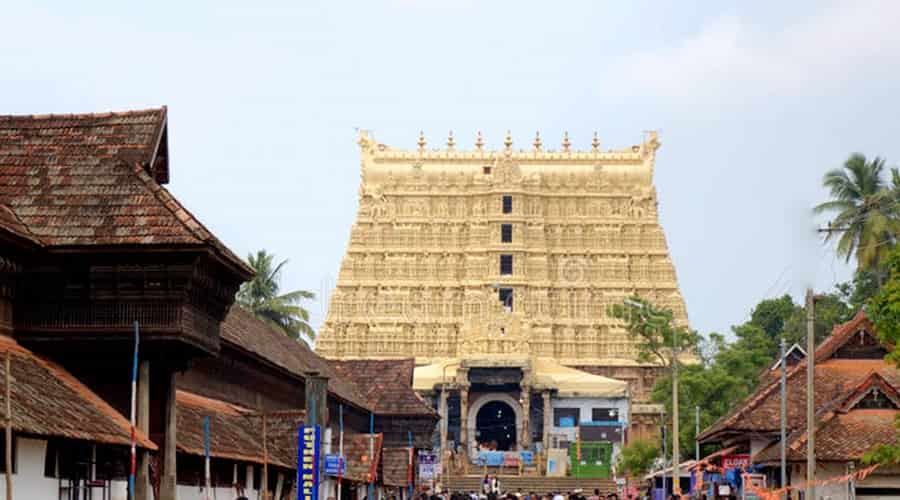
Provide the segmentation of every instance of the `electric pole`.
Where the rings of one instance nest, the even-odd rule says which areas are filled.
[[[815,500],[815,469],[816,465],[815,454],[815,419],[814,396],[815,350],[814,325],[814,298],[812,289],[807,289],[806,301],[807,313],[807,413],[807,467],[806,500]]]
[[[700,431],[700,407],[699,405],[695,407],[695,460],[698,461],[700,460],[700,447],[698,438]]]
[[[675,495],[680,496],[680,480],[679,461],[680,457],[679,444],[679,412],[678,389],[678,330],[676,326],[673,330],[672,369],[673,378],[672,385],[673,414],[672,433],[673,444],[672,447],[673,465],[672,470],[673,492]]]
[[[780,389],[781,393],[780,410],[780,456],[781,460],[780,464],[781,488],[787,487],[786,480],[786,343],[783,335],[780,340]]]

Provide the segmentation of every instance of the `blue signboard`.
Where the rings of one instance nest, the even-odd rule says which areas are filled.
[[[318,494],[320,474],[319,466],[320,460],[320,449],[321,439],[319,426],[299,426],[298,432],[297,500],[318,500]]]
[[[344,457],[334,454],[327,454],[325,457],[325,474],[329,476],[343,476],[345,472],[345,461]]]

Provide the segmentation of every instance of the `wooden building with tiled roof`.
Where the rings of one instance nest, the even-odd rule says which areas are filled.
[[[817,480],[841,476],[860,466],[863,455],[881,444],[895,444],[899,441],[895,418],[900,414],[900,369],[885,360],[885,356],[894,347],[880,341],[871,321],[862,310],[847,323],[836,326],[829,337],[822,341],[815,351],[814,404],[816,411],[816,440]],[[748,454],[753,463],[767,470],[770,485],[780,482],[780,378],[767,373],[758,389],[726,415],[698,435],[700,443],[718,443],[730,449],[729,454]],[[796,485],[806,480],[806,382],[807,358],[802,358],[786,370],[786,411],[788,478],[789,484]],[[824,486],[819,493],[832,498],[851,498],[851,493],[862,495],[891,490],[895,494],[900,494],[900,469],[884,467],[861,483],[853,485],[847,482]]]
[[[286,338],[232,303],[240,284],[252,276],[252,271],[163,187],[171,179],[167,112],[165,107],[120,113],[61,115],[0,116],[0,351],[11,352],[13,431],[18,444],[31,437],[43,439],[42,457],[31,457],[59,465],[34,474],[54,483],[74,479],[79,486],[96,479],[124,479],[128,459],[131,365],[135,323],[141,332],[136,436],[141,455],[136,492],[139,499],[199,498],[204,418],[210,418],[210,449],[216,486],[227,487],[227,495],[246,486],[263,484],[284,496],[289,493],[297,453],[296,426],[307,419],[306,407],[311,397],[323,399],[315,414],[329,435],[336,434],[335,416],[341,414],[349,433],[367,433],[371,416],[393,416],[372,387],[345,374],[312,352],[306,344]],[[425,423],[420,435],[432,435],[434,412],[405,395],[396,402]],[[90,476],[71,470],[74,463],[93,463]],[[24,474],[13,479],[22,492]],[[45,494],[25,494],[24,498],[43,498]],[[267,439],[261,438],[264,414]],[[390,387],[403,393],[401,383]]]
[[[216,355],[220,347],[220,327],[241,283],[252,276],[252,270],[234,255],[162,186],[170,179],[167,112],[164,108],[119,113],[59,115],[0,116],[0,292],[0,332],[14,337],[19,344],[57,363],[121,415],[129,414],[131,357],[135,324],[140,326],[142,399],[147,402],[138,414],[139,429],[160,447],[159,480],[161,498],[175,499],[175,379],[195,358]],[[149,459],[140,466],[144,476],[149,476]],[[144,491],[148,477],[138,486]]]

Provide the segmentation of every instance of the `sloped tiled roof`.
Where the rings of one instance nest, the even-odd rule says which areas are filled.
[[[179,390],[177,394],[177,446],[180,452],[195,455],[204,455],[204,417],[210,417],[210,455],[215,457],[263,464],[266,455],[262,445],[262,418],[250,410],[222,401]],[[267,455],[269,464],[290,468],[296,468],[296,438],[294,434],[296,428],[302,421],[302,413],[293,414],[267,415]],[[284,436],[284,428],[291,429],[290,435]]]
[[[841,397],[817,412],[817,423],[815,450],[817,460],[843,462],[860,459],[864,454],[879,445],[898,443],[898,432],[896,420],[900,413],[900,409],[896,406],[892,409],[871,409],[854,407],[860,398],[874,388],[880,390],[882,395],[892,400],[897,406],[900,402],[896,388],[889,384],[879,373],[872,373]],[[790,434],[786,441],[787,461],[806,461],[807,433],[805,427],[800,427]],[[753,457],[754,463],[772,463],[780,461],[780,445],[776,442],[762,450]]]
[[[35,236],[31,234],[27,227],[21,222],[16,214],[6,205],[0,204],[0,228],[6,229],[9,233],[30,243],[39,245],[40,241]]]
[[[247,276],[252,274],[248,267],[219,241],[163,187],[149,173],[166,127],[166,107],[136,111],[97,114],[0,116],[0,205],[5,205],[21,226],[10,224],[10,217],[0,215],[0,227],[20,235],[27,234],[46,247],[136,245],[166,245],[209,246],[223,259]]]
[[[414,359],[374,360],[348,360],[344,361],[328,360],[339,374],[355,383],[378,415],[409,416],[425,416],[437,418],[437,414],[412,388],[413,373],[415,366]]]
[[[309,372],[315,372],[328,377],[329,391],[342,399],[363,409],[370,410],[371,406],[368,400],[350,380],[340,374],[323,358],[314,353],[305,342],[292,339],[274,330],[238,305],[233,305],[221,326],[221,340],[262,359],[297,376],[303,377]]]
[[[7,336],[0,336],[0,398],[4,393],[2,387],[6,379],[5,360],[6,352],[10,353],[12,426],[15,432],[39,436],[57,437],[126,446],[130,445],[130,425],[129,421],[62,367],[29,351]],[[153,450],[158,448],[144,433],[136,431],[137,446]],[[5,413],[5,402],[0,407]]]
[[[874,327],[867,317],[862,308],[852,319],[845,323],[838,325],[833,328],[831,334],[822,341],[817,347],[815,351],[815,358],[816,362],[827,360],[848,341],[851,336],[862,329],[871,332],[875,332]]]
[[[849,322],[836,327],[831,336],[825,339],[816,350],[814,405],[819,409],[841,397],[861,383],[873,373],[877,373],[894,387],[900,387],[900,369],[881,359],[838,359],[830,357],[861,327],[872,328],[861,311]],[[765,432],[777,432],[780,427],[780,381],[778,377],[766,378],[762,385],[731,412],[721,418],[698,436],[701,442],[711,441],[723,433]],[[787,371],[787,425],[790,430],[806,426],[806,359]]]

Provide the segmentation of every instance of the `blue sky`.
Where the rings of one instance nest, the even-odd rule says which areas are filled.
[[[0,54],[0,113],[86,112],[169,105],[173,192],[240,256],[262,246],[289,260],[283,285],[327,294],[339,267],[355,212],[360,169],[354,127],[371,129],[380,142],[412,149],[419,129],[437,146],[452,128],[460,147],[470,147],[478,130],[497,148],[507,128],[524,148],[539,129],[548,148],[567,130],[575,146],[586,149],[595,129],[606,148],[638,143],[643,130],[660,129],[662,144],[656,168],[660,213],[694,328],[722,332],[747,318],[750,308],[762,298],[788,292],[799,297],[807,284],[824,290],[849,276],[848,268],[815,238],[809,207],[825,198],[819,182],[825,170],[839,165],[853,150],[887,157],[889,165],[900,165],[897,88],[900,83],[900,3],[870,1],[548,2],[386,0],[351,2],[16,2],[4,7]],[[311,304],[316,325],[324,315],[326,303]]]

